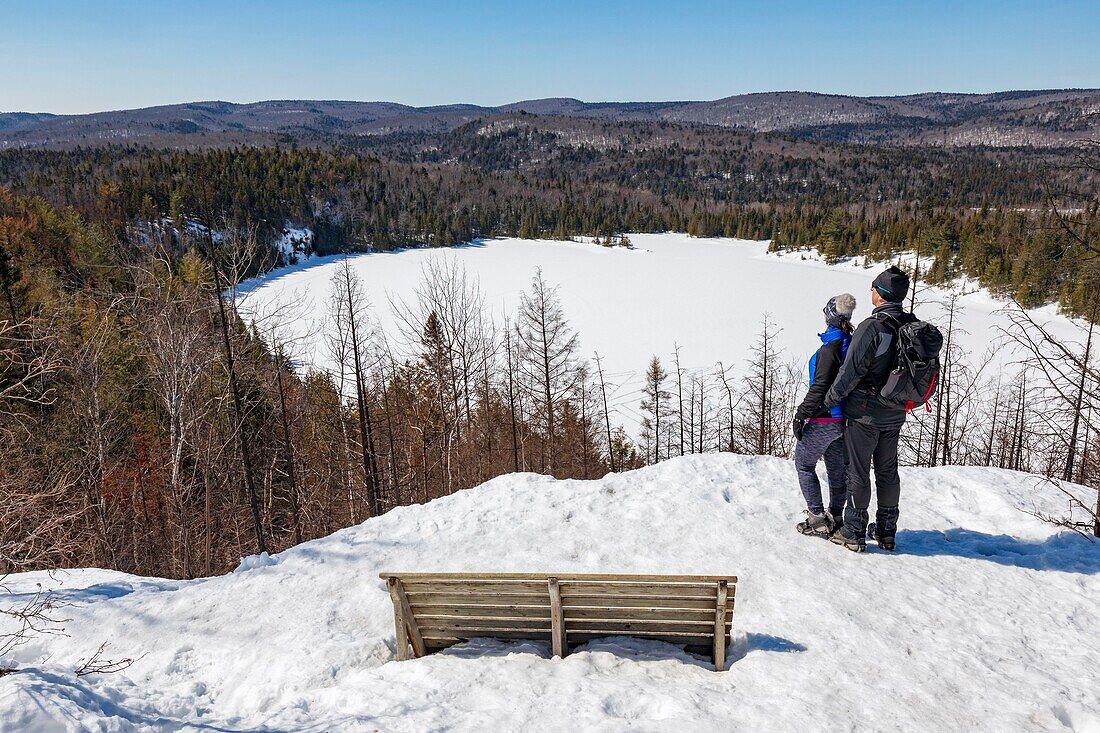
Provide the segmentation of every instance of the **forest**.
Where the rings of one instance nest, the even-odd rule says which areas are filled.
[[[235,310],[234,287],[244,279],[282,264],[271,238],[287,222],[312,228],[319,253],[449,245],[499,235],[564,239],[584,235],[621,243],[623,232],[673,231],[772,240],[773,249],[815,248],[832,261],[861,254],[881,261],[914,251],[916,278],[928,284],[968,277],[1025,307],[1057,301],[1069,312],[1097,320],[1098,166],[1093,152],[1058,154],[1052,162],[1027,153],[827,148],[776,137],[634,124],[572,130],[518,115],[446,133],[365,140],[356,148],[254,147],[187,151],[120,147],[3,151],[0,160],[0,276],[4,299],[0,335],[0,573],[36,568],[94,566],[177,579],[224,572],[249,553],[273,552],[408,503],[427,501],[514,470],[588,479],[687,453],[719,450],[787,456],[791,448],[788,425],[797,386],[796,369],[771,341],[772,324],[763,321],[744,377],[687,374],[666,356],[649,364],[642,435],[630,436],[610,420],[602,364],[583,355],[552,284],[535,275],[511,324],[486,322],[480,289],[458,269],[434,268],[402,307],[400,334],[378,334],[353,271],[343,268],[330,309],[337,373],[297,370],[271,323],[246,323]],[[1100,486],[1096,413],[1100,400],[1091,326],[1082,332],[1083,352],[1055,341],[1019,309],[1014,337],[1028,355],[1018,372],[989,378],[977,357],[952,349],[949,309],[943,393],[934,413],[910,422],[905,459],[914,464],[964,463],[1033,470],[1056,479]],[[384,335],[412,345],[411,355],[393,354]],[[1094,502],[1078,500],[1100,531]]]

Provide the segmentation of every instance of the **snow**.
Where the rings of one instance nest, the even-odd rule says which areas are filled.
[[[288,223],[281,231],[279,236],[275,239],[272,245],[275,251],[281,255],[284,265],[294,265],[309,259],[313,255],[312,251],[314,234],[311,229],[292,226]]]
[[[629,234],[633,249],[594,246],[590,243],[511,239],[486,240],[451,249],[421,249],[353,255],[350,261],[373,305],[373,315],[391,340],[398,334],[390,300],[411,295],[429,260],[450,259],[477,277],[498,325],[518,307],[519,295],[539,267],[548,282],[559,286],[565,314],[579,333],[583,357],[599,351],[609,381],[617,386],[611,398],[616,420],[634,434],[639,423],[644,369],[656,354],[671,372],[672,354],[678,343],[685,370],[712,373],[719,361],[734,374],[744,368],[766,312],[780,329],[777,342],[800,367],[820,344],[815,334],[823,329],[821,310],[829,297],[848,290],[858,298],[857,321],[870,313],[869,284],[884,265],[862,266],[859,260],[830,266],[812,252],[768,253],[768,242],[694,238],[680,234]],[[282,340],[295,343],[300,361],[325,370],[336,366],[325,344],[332,277],[342,257],[316,258],[245,283],[240,290],[243,311],[262,321],[281,320]],[[1000,330],[1009,324],[1001,302],[970,282],[960,302],[958,341],[975,360],[981,359],[991,344],[1003,341]],[[1081,340],[1079,331],[1051,305],[1034,313],[1040,322],[1049,322],[1053,334],[1068,340]],[[944,289],[920,288],[917,312],[926,319],[943,321]],[[998,363],[1010,363],[1013,355],[1002,350]]]
[[[138,578],[97,570],[22,574],[6,580],[13,593],[32,594],[39,583],[62,594],[67,635],[34,642],[15,651],[21,672],[0,679],[0,731],[436,731],[440,730],[611,731],[965,730],[1100,731],[1100,632],[1100,543],[1054,531],[1020,509],[1060,510],[1059,494],[1034,475],[979,468],[904,469],[899,552],[857,554],[793,531],[801,501],[792,464],[781,459],[723,454],[686,457],[596,481],[561,481],[533,474],[512,474],[425,505],[406,507],[277,555],[277,564],[245,561],[237,573],[185,582]],[[708,661],[670,645],[622,638],[590,643],[557,660],[544,644],[476,641],[418,660],[395,662],[391,604],[379,571],[627,571],[739,575],[728,672],[714,673]],[[123,673],[77,677],[71,671],[106,640],[108,657],[136,659]]]

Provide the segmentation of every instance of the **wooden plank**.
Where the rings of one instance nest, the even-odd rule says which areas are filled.
[[[490,572],[484,573],[470,572],[454,573],[448,572],[430,573],[382,572],[380,578],[399,577],[404,582],[422,581],[475,580],[527,580],[545,582],[548,577],[558,577],[560,584],[576,580],[587,581],[635,581],[651,583],[679,582],[713,584],[721,580],[727,581],[728,585],[734,585],[737,581],[736,576],[653,574],[632,574],[604,573],[600,574],[580,573],[500,573]]]
[[[678,633],[710,636],[714,631],[713,619],[688,621],[656,621],[613,619],[608,620],[594,619],[582,619],[572,620],[567,618],[571,631],[575,628],[608,633],[620,633],[624,635],[630,635],[637,631],[644,631]]]
[[[551,619],[551,611],[550,606],[538,606],[507,604],[488,605],[418,604],[413,603],[412,608],[417,617],[442,615],[447,616],[492,617],[524,617],[546,619]]]
[[[418,624],[422,633],[451,630],[466,632],[481,630],[526,630],[551,632],[552,626],[550,619],[497,618],[439,617],[425,618],[418,619]]]
[[[571,629],[569,633],[570,639],[574,645],[592,640],[618,636],[632,637],[648,639],[679,645],[690,645],[699,646],[706,650],[712,650],[712,636],[708,634],[704,635],[674,634],[655,632],[610,633],[606,631],[579,630]]]
[[[713,595],[687,596],[668,596],[662,597],[630,595],[570,594],[563,593],[563,606],[567,609],[571,607],[578,608],[591,607],[614,608],[656,608],[689,609],[703,611],[709,616],[713,611],[715,601]]]
[[[387,587],[390,593],[394,611],[396,656],[398,661],[404,661],[410,658],[409,639],[404,613],[404,607],[396,591],[398,580],[390,576],[387,580]]]
[[[532,641],[552,642],[550,629],[543,631],[518,631],[510,629],[495,630],[491,629],[480,629],[478,630],[462,630],[444,631],[424,630],[424,639],[427,644],[432,644],[442,640],[466,640],[482,638],[492,638],[509,641],[520,641],[525,640]]]
[[[400,604],[408,634],[415,656],[419,658],[427,655],[423,639],[419,630],[416,618],[412,611],[404,591],[402,581],[398,578],[393,578],[393,584],[394,592],[396,596],[396,602]]]
[[[725,655],[726,651],[725,640],[725,617],[727,602],[727,591],[728,587],[726,581],[719,581],[717,585],[717,593],[713,632],[714,636],[714,648],[713,657],[716,671],[725,671]]]
[[[490,594],[494,593],[505,594],[530,595],[546,597],[546,579],[540,582],[534,581],[488,581],[477,580],[461,581],[457,580],[445,581],[411,581],[407,583],[403,582],[408,593],[445,593],[452,592],[482,594]]]
[[[561,596],[557,578],[552,577],[547,580],[550,600],[551,614],[552,644],[552,652],[555,657],[563,658],[567,652],[565,625],[565,621],[563,613]]]
[[[559,579],[563,600],[582,595],[592,595],[612,597],[663,598],[671,599],[682,598],[689,598],[707,600],[712,604],[714,603],[714,583],[708,586],[700,584],[688,585],[646,585],[634,583],[626,584],[585,584],[567,583]]]
[[[565,607],[564,611],[566,620],[581,619],[606,619],[668,621],[695,621],[708,622],[713,619],[714,610],[713,603],[710,609],[689,609],[654,607],[636,607],[632,608],[587,606],[583,607],[569,606]]]
[[[576,581],[559,579],[563,593],[567,591],[574,593],[607,593],[628,594],[632,592],[672,596],[687,595],[704,595],[708,593],[713,597],[714,582],[708,583],[699,582],[695,583],[686,583],[672,582],[666,583],[656,582],[650,583],[634,581],[613,582],[609,581]]]
[[[529,626],[533,628],[553,628],[553,619],[549,613],[517,613],[504,608],[495,611],[487,607],[476,608],[422,607],[414,610],[420,629],[428,625],[437,626],[445,624],[493,626],[500,622],[518,626]],[[687,625],[710,629],[713,623],[714,611],[691,611],[691,616],[681,615],[674,609],[668,609],[672,613],[632,612],[623,613],[623,609],[600,609],[581,612],[570,609],[563,609],[563,621],[566,628],[575,623],[598,623],[602,625],[617,624],[625,629],[627,625],[641,623],[664,624],[670,627]],[[731,621],[727,615],[726,628],[730,627]]]
[[[546,609],[549,615],[549,596],[543,591],[541,595],[523,594],[500,594],[476,595],[455,591],[439,593],[411,593],[406,588],[406,594],[413,608],[424,605],[482,606],[513,605],[532,607],[538,606]]]

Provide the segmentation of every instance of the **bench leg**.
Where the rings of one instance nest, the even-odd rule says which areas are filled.
[[[716,671],[724,671],[726,650],[725,639],[725,617],[728,589],[727,580],[718,581],[717,592],[714,633],[713,658]]]
[[[409,639],[402,606],[396,592],[396,579],[392,578],[387,580],[387,586],[390,593],[393,605],[395,629],[396,651],[396,657],[398,661],[404,661],[410,658]]]
[[[562,604],[559,583],[557,578],[552,577],[547,580],[550,598],[552,635],[552,647],[553,655],[557,657],[563,657],[568,653]]]
[[[414,657],[420,658],[426,655],[426,647],[413,614],[402,584],[399,578],[392,577],[387,579],[387,584],[394,607],[395,621],[395,634],[397,649],[397,659],[401,661]],[[410,656],[410,644],[413,650]]]

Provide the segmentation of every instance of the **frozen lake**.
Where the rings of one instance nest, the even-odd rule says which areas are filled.
[[[719,361],[738,372],[743,370],[767,312],[777,326],[778,341],[786,356],[802,364],[819,345],[816,334],[823,329],[821,310],[828,298],[846,290],[858,298],[857,321],[870,313],[869,288],[882,263],[864,269],[857,263],[830,265],[807,253],[768,254],[767,243],[728,239],[700,239],[681,234],[630,234],[635,249],[606,248],[587,243],[499,238],[452,249],[422,249],[349,256],[373,305],[372,314],[393,341],[397,331],[389,299],[411,295],[428,261],[444,257],[464,266],[479,282],[497,325],[518,307],[519,295],[540,267],[547,282],[558,287],[565,314],[580,335],[581,355],[588,358],[598,350],[610,382],[616,385],[613,401],[621,423],[631,431],[637,423],[642,375],[652,355],[656,354],[671,373],[674,346],[679,345],[683,368],[712,372]],[[283,309],[282,338],[296,337],[295,358],[323,369],[334,366],[325,346],[331,282],[342,256],[311,259],[246,283],[241,287],[242,310],[260,317]],[[1008,323],[1001,302],[980,290],[964,296],[959,341],[974,358],[980,357]],[[918,314],[943,326],[944,290],[931,288],[918,291]],[[1036,312],[1060,335],[1072,340],[1079,336],[1071,323],[1049,306]],[[1005,365],[1013,357],[1003,353],[996,361]]]

